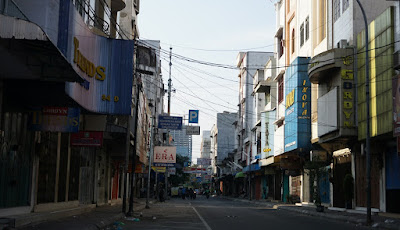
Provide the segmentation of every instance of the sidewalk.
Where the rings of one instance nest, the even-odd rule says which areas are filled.
[[[228,197],[224,196],[222,198],[235,201],[251,203],[256,205],[269,207],[275,209],[296,212],[306,215],[315,216],[321,218],[326,218],[346,222],[353,223],[357,225],[365,225],[366,219],[366,215],[359,212],[354,212],[340,211],[332,210],[325,208],[323,212],[317,212],[315,206],[311,205],[291,204],[287,204],[280,202],[269,202],[262,200],[257,201],[245,199]],[[372,216],[373,223],[372,227],[380,229],[391,229],[400,230],[400,215],[391,215],[380,214]]]
[[[16,229],[25,230],[31,229],[42,230],[46,230],[55,229],[59,230],[76,229],[92,229],[96,230],[101,229],[126,216],[122,212],[122,205],[104,205],[106,206],[97,207],[83,213],[76,214],[70,212],[76,210],[62,210],[57,213],[59,218],[54,218],[54,212],[44,213],[39,214],[35,213],[26,214],[12,217],[16,219]],[[146,199],[136,199],[134,202],[134,212],[139,212],[145,208]],[[29,216],[38,216],[41,218],[35,218],[35,222],[26,222],[26,219],[33,219]],[[155,203],[155,200],[150,200],[150,203]],[[25,219],[25,222],[21,221]]]

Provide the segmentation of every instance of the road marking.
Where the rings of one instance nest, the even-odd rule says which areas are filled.
[[[192,206],[193,209],[196,213],[200,219],[203,223],[207,230],[212,230],[205,220],[204,219],[195,208],[196,207]]]

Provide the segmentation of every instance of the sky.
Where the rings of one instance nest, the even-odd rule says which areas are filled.
[[[230,67],[236,65],[236,59],[239,52],[252,51],[274,51],[274,37],[276,29],[274,0],[268,0],[141,0],[140,5],[140,12],[138,16],[139,39],[146,40],[160,40],[162,50],[168,53],[171,46],[173,54],[209,63],[216,63],[225,65],[230,68],[225,68],[199,64],[172,56],[172,66],[171,70],[172,88],[176,92],[171,95],[171,116],[181,116],[187,119],[189,110],[199,110],[199,123],[202,135],[204,130],[210,130],[216,122],[216,114],[224,111],[237,112],[239,82],[238,76],[239,70]],[[167,53],[161,55],[163,80],[166,90],[168,87],[169,66],[168,64],[169,58]],[[193,136],[192,159],[195,164],[200,154],[201,136]],[[167,93],[165,99],[165,112],[167,112]],[[187,120],[183,122],[187,125]]]

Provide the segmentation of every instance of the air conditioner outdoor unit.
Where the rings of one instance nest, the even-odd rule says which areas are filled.
[[[345,48],[348,44],[346,39],[344,39],[340,40],[337,44],[337,48]]]

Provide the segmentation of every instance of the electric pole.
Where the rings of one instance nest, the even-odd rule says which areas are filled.
[[[169,64],[169,72],[168,89],[168,116],[170,116],[170,112],[171,98],[171,89],[172,85],[171,81],[172,81],[171,77],[172,55],[172,47],[170,47]],[[165,197],[167,200],[168,196],[168,166],[166,166],[165,179]],[[169,140],[169,130],[167,130],[168,138],[168,145],[170,145]]]

